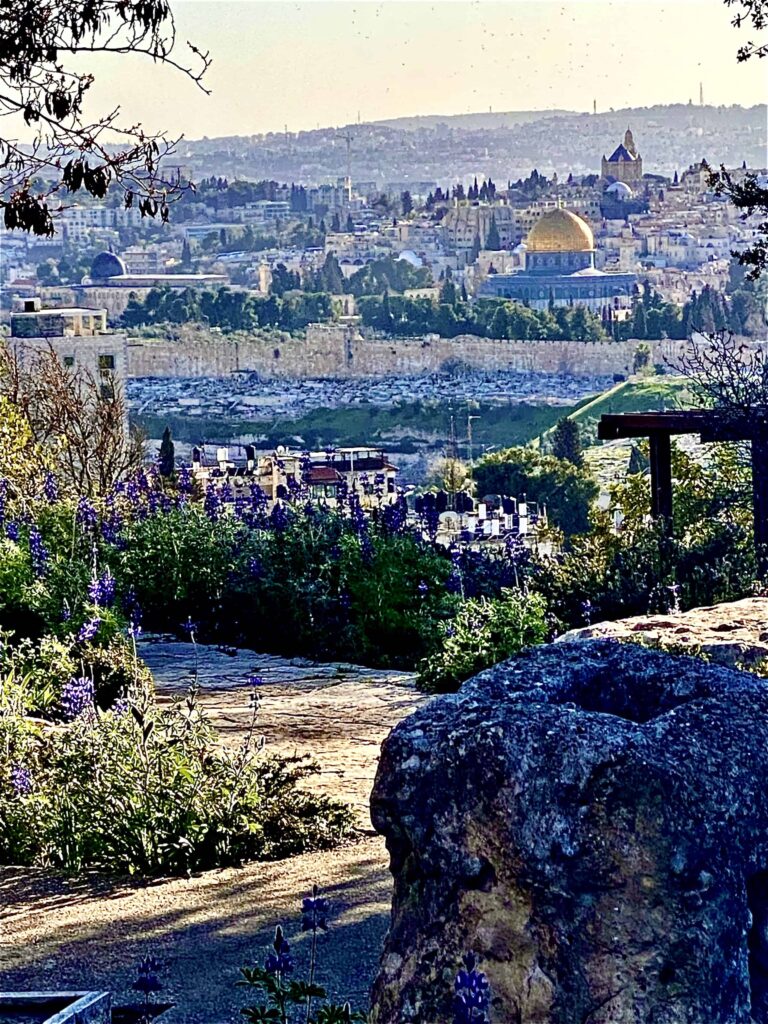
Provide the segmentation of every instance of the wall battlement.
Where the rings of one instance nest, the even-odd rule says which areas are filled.
[[[265,377],[296,379],[315,377],[343,378],[429,374],[460,363],[474,370],[603,375],[631,373],[637,342],[590,342],[539,340],[517,341],[462,335],[450,340],[433,335],[404,339],[362,339],[354,329],[339,325],[310,325],[305,337],[276,343],[265,338],[233,339],[215,335],[189,341],[147,341],[136,339],[128,341],[128,376],[133,377],[219,377],[238,372],[255,372]],[[681,341],[650,342],[652,363],[674,362],[686,345]]]

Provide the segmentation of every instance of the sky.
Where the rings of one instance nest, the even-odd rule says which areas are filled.
[[[766,68],[758,59],[738,66],[735,54],[748,32],[731,27],[732,14],[721,0],[437,0],[431,3],[418,0],[307,0],[300,2],[258,0],[171,0],[178,28],[178,57],[183,60],[186,39],[210,51],[213,63],[206,77],[209,96],[178,72],[136,56],[88,58],[96,77],[91,100],[93,110],[121,105],[123,121],[194,138],[307,129],[419,114],[563,108],[574,110],[608,109],[697,100],[702,81],[705,103],[750,105],[766,101]]]

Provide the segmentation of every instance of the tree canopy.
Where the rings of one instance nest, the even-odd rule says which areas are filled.
[[[546,505],[549,521],[561,529],[566,536],[588,532],[590,527],[589,514],[591,504],[598,496],[598,486],[590,475],[569,461],[541,453],[529,448],[515,447],[485,456],[475,467],[474,473],[478,494],[502,494]]]
[[[190,62],[186,65],[174,53],[176,46],[174,19],[167,0],[49,0],[44,4],[33,0],[8,0],[0,5],[0,115],[8,118],[6,130],[0,138],[0,202],[6,227],[49,237],[55,233],[55,211],[51,204],[58,193],[84,191],[100,200],[112,184],[123,190],[125,206],[136,204],[142,215],[168,220],[169,205],[186,187],[177,179],[168,181],[161,164],[172,151],[174,143],[164,132],[151,134],[138,125],[122,124],[119,108],[93,118],[85,111],[95,76],[86,70],[76,72],[67,67],[68,58],[95,53],[142,55],[181,72],[203,89],[202,79],[210,63],[209,56],[189,42]],[[31,146],[17,141],[21,128],[33,128],[35,133]]]

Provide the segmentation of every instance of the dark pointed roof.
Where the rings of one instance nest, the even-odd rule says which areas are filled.
[[[620,144],[608,159],[608,163],[629,162],[634,162],[637,158],[628,151],[623,144]]]

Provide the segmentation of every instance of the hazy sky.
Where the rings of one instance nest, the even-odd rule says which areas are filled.
[[[192,138],[344,124],[403,115],[553,108],[591,110],[594,98],[600,110],[698,99],[699,82],[703,81],[705,103],[753,105],[766,99],[766,62],[735,63],[735,51],[747,32],[730,27],[731,14],[721,0],[473,0],[417,0],[311,0],[302,3],[249,0],[172,0],[182,49],[186,38],[210,51],[214,62],[206,80],[212,94],[208,97],[172,69],[156,67],[139,57],[101,58],[94,68],[97,78],[92,92],[100,108],[121,103],[124,119],[153,130],[164,127]]]

